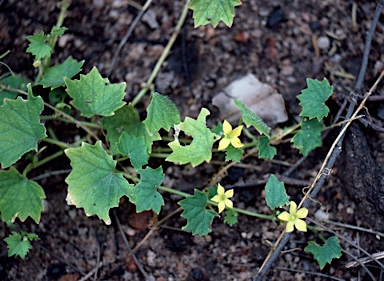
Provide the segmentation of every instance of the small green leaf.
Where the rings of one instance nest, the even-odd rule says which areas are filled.
[[[155,170],[149,167],[145,169],[139,169],[138,172],[140,175],[140,181],[135,187],[131,188],[133,195],[129,197],[132,203],[136,204],[136,211],[141,212],[147,210],[152,210],[159,214],[161,208],[164,204],[163,196],[157,191],[157,187],[160,186],[164,179],[162,167],[159,167]]]
[[[119,143],[116,144],[121,154],[129,156],[131,164],[137,169],[141,169],[143,165],[145,165],[148,163],[149,155],[147,152],[147,148],[143,136],[137,137],[128,135],[124,130],[121,135]]]
[[[342,254],[342,248],[340,247],[338,237],[335,236],[329,237],[323,246],[321,246],[316,243],[312,241],[308,242],[308,244],[303,251],[308,252],[313,254],[321,269],[325,267],[326,263],[331,263],[332,259],[340,258]]]
[[[267,183],[265,187],[266,195],[266,200],[267,204],[272,210],[278,207],[280,207],[286,204],[289,204],[289,198],[286,192],[284,185],[284,183],[279,181],[275,175],[271,174]]]
[[[39,240],[38,236],[36,234],[32,233],[27,233],[23,231],[19,232],[12,231],[12,234],[10,235],[6,238],[4,238],[4,240],[7,244],[8,252],[8,256],[10,257],[14,255],[17,255],[24,259],[28,252],[32,247],[30,242],[32,241]]]
[[[69,56],[62,64],[57,64],[45,70],[44,74],[42,78],[38,83],[44,86],[45,88],[50,87],[53,89],[65,85],[64,77],[70,78],[69,79],[73,77],[80,72],[84,61],[77,62],[76,60]]]
[[[147,118],[143,122],[147,128],[150,133],[157,132],[162,128],[168,131],[175,125],[180,123],[180,114],[177,108],[174,103],[167,98],[163,96],[158,93],[154,93],[152,97],[151,101],[147,109]]]
[[[300,114],[300,116],[304,117],[308,117],[310,119],[316,118],[320,121],[329,114],[329,108],[324,104],[333,93],[333,86],[331,86],[326,78],[321,81],[308,78],[306,79],[308,88],[302,91],[302,94],[296,97],[300,100],[300,104],[303,108]]]
[[[99,141],[94,145],[83,143],[80,148],[70,148],[65,150],[66,154],[71,161],[71,165],[73,169],[66,179],[68,186],[67,204],[74,205],[79,208],[83,208],[88,216],[96,215],[108,224],[110,223],[109,210],[114,207],[118,207],[120,198],[124,195],[131,196],[133,191],[129,188],[133,186],[124,179],[123,175],[115,172],[116,162],[104,150],[101,145],[101,141]]]
[[[189,6],[189,8],[193,10],[194,26],[197,27],[211,23],[215,28],[221,20],[229,27],[233,26],[232,25],[235,14],[234,7],[241,5],[241,0],[192,0]]]
[[[178,203],[182,208],[184,212],[180,215],[186,219],[187,219],[187,224],[181,229],[191,230],[193,235],[197,234],[201,236],[206,235],[211,232],[210,226],[215,216],[217,216],[217,213],[211,210],[206,210],[207,200],[207,196],[205,193],[195,189],[194,191],[194,195],[182,200]]]
[[[24,91],[27,91],[27,83],[29,83],[29,81],[26,77],[18,75],[12,75],[7,77],[0,80],[0,84],[5,86],[8,88],[12,89],[16,89]],[[4,89],[0,89],[0,107],[3,103],[4,98],[12,99],[16,99],[18,93],[15,91],[8,90]]]
[[[320,122],[315,119],[306,120],[307,119],[302,119],[301,126],[301,130],[293,137],[292,141],[295,147],[299,149],[300,153],[305,156],[313,149],[322,145],[321,132],[324,126]]]
[[[112,84],[105,78],[102,77],[95,66],[88,75],[80,75],[80,80],[71,80],[67,78],[63,78],[67,87],[67,92],[74,100],[70,102],[73,106],[81,111],[82,116],[91,117],[97,114],[103,116],[112,116],[117,109],[121,107],[126,103],[122,101],[124,97],[126,84],[125,82],[117,84]]]
[[[234,98],[233,103],[238,107],[242,114],[242,118],[247,127],[253,126],[259,133],[268,136],[271,129],[266,125],[262,119],[253,112],[246,107],[242,102]]]
[[[36,60],[40,60],[44,58],[45,57],[50,57],[52,49],[48,42],[47,34],[46,36],[43,31],[40,31],[40,33],[25,37],[27,38],[27,39],[30,43],[26,51],[27,52],[32,53],[35,57]]]
[[[132,105],[128,105],[121,108],[116,111],[114,116],[109,117],[105,117],[101,120],[104,127],[107,131],[107,137],[110,143],[111,149],[114,154],[118,154],[119,150],[117,144],[122,133],[124,131],[130,136],[138,137],[143,137],[145,143],[147,148],[147,152],[150,153],[152,149],[152,142],[158,140],[162,137],[157,133],[149,134],[146,127],[144,123],[140,122],[139,117],[136,111]]]
[[[234,209],[230,209],[226,211],[224,221],[226,223],[230,226],[232,227],[234,225],[238,222],[238,214]]]
[[[270,141],[269,137],[265,136],[260,136],[258,139],[258,143],[257,147],[259,151],[259,158],[263,158],[272,159],[276,155],[277,151],[275,147],[269,145],[269,141]]]
[[[0,210],[2,221],[13,221],[18,217],[21,221],[25,221],[29,216],[37,223],[39,224],[41,212],[43,209],[43,205],[42,201],[45,197],[44,190],[35,182],[29,180],[23,176],[12,166],[9,170],[0,171]]]
[[[214,126],[211,130],[212,133],[219,135],[223,133],[223,124],[224,123],[220,122],[218,124]]]
[[[191,163],[193,167],[198,165],[205,161],[209,162],[212,156],[212,148],[213,144],[218,138],[218,136],[210,131],[206,126],[206,116],[209,115],[209,111],[203,107],[196,121],[192,118],[186,117],[184,122],[180,123],[177,127],[178,130],[183,130],[185,134],[193,137],[193,142],[189,145],[182,146],[179,142],[177,138],[178,133],[176,133],[176,139],[168,144],[171,148],[173,152],[166,158],[166,161],[177,162],[181,164]]]
[[[33,97],[30,83],[28,86],[28,100],[25,100],[19,97],[15,100],[11,100],[5,99],[3,104],[0,108],[0,130],[1,134],[0,141],[0,162],[3,168],[9,167],[17,161],[25,153],[31,150],[36,150],[38,141],[46,137],[45,128],[39,121],[39,116],[43,109],[44,103],[41,97]]]
[[[233,161],[240,162],[240,160],[243,155],[243,149],[239,148],[235,148],[231,145],[229,145],[226,149],[226,154],[225,161]]]
[[[53,36],[62,36],[64,33],[68,28],[64,27],[53,26],[53,27],[50,33]]]

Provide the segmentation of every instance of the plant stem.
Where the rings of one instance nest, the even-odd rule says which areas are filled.
[[[237,208],[234,207],[233,210],[239,213],[241,213],[250,216],[266,219],[272,220],[272,222],[275,218],[275,216],[273,215],[267,215],[249,211]],[[175,190],[174,189],[162,186],[159,186],[158,189],[171,193],[181,196],[186,197],[186,198],[192,196],[192,195],[181,191]],[[219,204],[208,199],[208,204],[216,206]]]
[[[76,122],[76,123],[71,120],[58,116],[51,115],[48,115],[44,116],[40,116],[40,120],[45,120],[43,121],[52,120],[56,120],[68,123],[75,124],[81,124],[90,128],[100,129],[102,127],[98,124],[92,123],[93,122],[80,121]]]
[[[166,158],[171,154],[165,153],[152,153],[151,152],[150,157],[157,158]]]
[[[38,167],[54,159],[63,155],[64,151],[62,150],[59,151],[45,158],[40,161],[36,162],[33,162],[27,165],[27,166],[24,170],[22,174],[24,176],[33,169]]]
[[[56,145],[63,149],[65,149],[70,147],[72,146],[68,144],[60,141],[49,138],[46,138],[41,140],[44,141],[48,143]]]
[[[275,220],[275,215],[267,215],[258,213],[245,210],[239,208],[233,207],[233,210],[239,213],[245,214],[246,215],[260,218],[267,219],[272,221]],[[209,204],[215,203],[210,201]]]
[[[177,190],[163,186],[159,186],[158,189],[163,191],[177,195],[184,197],[189,197],[192,195],[178,190]]]
[[[60,6],[61,6],[60,13],[58,17],[56,25],[57,27],[61,27],[65,19],[67,10],[70,4],[71,0],[62,0]],[[41,65],[39,67],[39,71],[35,81],[39,81],[41,79],[45,69],[49,67],[51,62],[51,56],[46,56],[43,61]],[[52,54],[59,36],[53,36],[50,41],[51,53]]]
[[[159,59],[156,64],[150,76],[145,85],[135,97],[131,103],[134,107],[137,104],[150,88],[153,82],[161,68],[162,65],[169,53],[179,33],[188,13],[190,0],[187,0],[185,4],[181,15],[176,26],[174,31],[165,48]]]

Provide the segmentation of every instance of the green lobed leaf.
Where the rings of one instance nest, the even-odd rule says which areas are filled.
[[[329,108],[324,104],[333,93],[333,86],[331,86],[325,77],[322,81],[306,78],[308,88],[302,91],[302,94],[296,97],[300,100],[300,104],[303,108],[300,114],[300,116],[304,117],[308,117],[309,119],[316,118],[320,121],[329,114]]]
[[[26,77],[18,75],[12,75],[7,77],[0,80],[0,84],[6,86],[7,88],[14,89],[18,89],[23,91],[27,91],[27,83],[31,82],[26,78]],[[0,107],[3,103],[4,98],[12,99],[16,99],[18,95],[17,91],[12,91],[4,89],[0,89]]]
[[[189,6],[189,8],[193,10],[194,26],[196,27],[207,24],[211,23],[215,28],[222,20],[228,27],[232,27],[233,19],[235,15],[235,11],[234,7],[241,5],[241,0],[192,0]]]
[[[122,196],[131,196],[132,192],[130,188],[134,187],[125,180],[123,175],[115,172],[116,163],[111,156],[107,154],[101,145],[101,141],[98,141],[94,146],[83,142],[80,148],[70,148],[65,150],[65,153],[71,161],[71,165],[73,169],[66,179],[68,186],[67,204],[74,205],[79,208],[83,208],[88,216],[96,215],[108,224],[110,223],[109,210],[119,205],[119,201]]]
[[[180,114],[177,108],[173,102],[167,98],[163,96],[158,93],[154,93],[151,99],[151,101],[147,109],[147,117],[143,122],[147,128],[150,133],[157,132],[162,128],[168,131],[175,125],[180,123]]]
[[[228,225],[232,227],[234,225],[238,222],[238,211],[237,213],[234,209],[230,209],[226,211],[225,214],[224,222],[228,224]]]
[[[263,158],[272,159],[276,155],[277,151],[275,147],[269,145],[270,140],[269,137],[265,136],[260,136],[258,139],[258,143],[257,147],[259,151],[259,158]]]
[[[259,133],[268,136],[271,129],[266,125],[262,119],[253,112],[246,107],[242,102],[234,98],[233,103],[238,107],[242,114],[242,118],[247,127],[253,126]]]
[[[107,131],[107,137],[110,143],[111,149],[114,154],[118,154],[119,150],[117,146],[121,135],[124,131],[130,136],[138,137],[143,137],[145,143],[147,148],[147,153],[150,153],[152,149],[152,142],[158,140],[162,137],[157,133],[150,135],[149,134],[146,127],[144,123],[140,122],[139,117],[137,113],[132,105],[128,105],[121,108],[116,111],[114,116],[109,117],[105,117],[101,120],[104,127]]]
[[[210,227],[213,220],[217,213],[211,210],[207,210],[206,207],[208,198],[205,193],[195,189],[194,191],[194,195],[182,200],[178,203],[182,208],[184,212],[180,215],[186,219],[187,219],[187,224],[181,229],[191,230],[193,235],[197,234],[201,236],[206,235],[212,231]]]
[[[73,106],[81,111],[81,115],[87,117],[91,117],[97,114],[103,116],[112,116],[115,110],[122,107],[125,103],[123,100],[125,93],[126,82],[115,84],[111,84],[108,79],[102,77],[95,66],[88,75],[80,75],[80,80],[71,80],[68,78],[64,78],[68,95],[74,100],[70,102]]]
[[[271,174],[267,183],[265,187],[266,195],[266,200],[267,204],[272,210],[278,207],[280,207],[286,204],[289,204],[289,197],[286,193],[285,187],[283,182],[280,182],[274,174]]]
[[[0,171],[0,210],[2,221],[13,221],[18,217],[21,221],[25,221],[29,216],[37,223],[39,224],[41,212],[43,209],[42,199],[46,198],[44,191],[36,182],[28,180],[25,176],[21,175],[13,166],[8,170]]]
[[[40,33],[35,34],[31,36],[26,36],[27,39],[30,43],[26,51],[28,54],[28,52],[33,54],[34,55],[36,60],[40,60],[45,57],[50,57],[52,49],[48,42],[48,35],[45,35],[43,31],[40,31]]]
[[[0,139],[0,162],[3,168],[9,167],[17,161],[25,153],[31,150],[36,150],[38,141],[46,137],[45,128],[39,121],[39,116],[43,109],[44,103],[41,97],[33,97],[30,83],[28,86],[28,100],[25,100],[20,97],[14,100],[5,99],[3,104],[0,108],[0,130],[1,134]]]
[[[39,240],[38,236],[35,234],[31,233],[27,233],[23,231],[19,232],[12,231],[12,234],[10,235],[6,238],[4,238],[4,240],[7,244],[8,252],[8,256],[10,257],[15,255],[19,256],[23,259],[24,259],[28,252],[32,247],[30,242],[35,240]]]
[[[53,26],[53,27],[50,33],[53,36],[62,36],[64,33],[68,28],[64,27]]]
[[[243,149],[239,148],[235,148],[231,145],[229,145],[226,150],[226,154],[225,161],[233,161],[240,162],[240,160],[243,155]]]
[[[332,259],[336,259],[341,257],[342,253],[342,249],[339,244],[339,240],[337,236],[333,236],[329,238],[328,238],[323,246],[321,246],[316,243],[312,241],[308,242],[308,244],[303,251],[308,252],[313,254],[321,269],[325,267],[326,263],[331,263]]]
[[[120,153],[124,155],[129,156],[131,165],[137,169],[141,169],[143,165],[145,165],[148,163],[149,155],[147,151],[147,147],[144,140],[143,136],[137,137],[128,135],[124,130],[120,137],[120,141],[116,144]]]
[[[320,122],[315,119],[305,120],[307,119],[302,119],[301,124],[301,128],[298,133],[296,133],[292,140],[295,147],[299,149],[300,153],[305,156],[313,149],[322,145],[321,132],[324,126]]]
[[[185,121],[176,126],[177,129],[184,131],[185,134],[193,137],[193,140],[190,145],[182,146],[179,142],[177,138],[178,133],[176,133],[175,140],[167,144],[172,148],[172,152],[166,159],[166,161],[177,162],[181,164],[191,163],[193,167],[198,165],[205,161],[209,162],[212,156],[212,149],[213,143],[217,140],[219,136],[211,132],[206,126],[206,116],[209,115],[209,111],[203,107],[197,119],[197,120],[187,117],[186,116]]]
[[[60,87],[65,85],[64,77],[70,78],[69,79],[73,77],[81,71],[81,68],[85,60],[79,62],[70,56],[61,64],[57,64],[45,70],[44,74],[42,78],[38,83],[42,85],[46,88],[49,87],[52,89]]]
[[[164,204],[163,196],[157,191],[157,187],[160,186],[164,179],[162,167],[159,167],[155,170],[149,167],[145,169],[138,169],[138,173],[140,174],[140,181],[135,187],[131,188],[133,194],[129,197],[132,203],[136,204],[136,211],[141,212],[147,210],[152,210],[159,214],[161,208]]]

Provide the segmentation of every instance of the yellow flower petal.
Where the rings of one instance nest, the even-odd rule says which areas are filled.
[[[301,218],[306,218],[308,214],[308,209],[304,208],[301,208],[301,209],[297,211],[297,214],[298,218],[303,219]]]
[[[221,200],[218,204],[219,213],[221,213],[225,208],[225,203],[222,201]]]
[[[282,212],[280,215],[279,213],[278,219],[282,221],[289,221],[290,219],[290,214],[287,212],[286,211]]]
[[[228,190],[225,192],[225,194],[226,198],[230,198],[233,197],[234,193],[234,190],[232,189]]]
[[[294,229],[294,223],[292,221],[288,221],[287,224],[286,228],[286,232],[292,232]]]
[[[225,204],[228,208],[232,209],[233,207],[233,202],[231,200],[227,199],[225,202]]]
[[[233,130],[232,129],[231,135],[232,137],[236,137],[240,136],[243,126],[242,124],[241,126],[239,126]]]
[[[219,151],[222,150],[226,149],[229,145],[230,144],[230,140],[229,139],[224,137],[225,138],[223,138],[220,140],[218,149]]]
[[[226,192],[225,191],[222,185],[220,184],[218,184],[217,189],[217,193],[218,195],[222,195]]]
[[[223,131],[225,135],[229,135],[232,131],[232,127],[230,123],[226,120],[224,120],[223,125]]]
[[[297,204],[293,201],[291,201],[290,204],[290,214],[296,213],[297,208]]]
[[[307,226],[305,221],[300,219],[297,219],[295,223],[295,227],[300,231],[306,232],[307,230]]]
[[[235,137],[231,139],[231,144],[234,146],[232,147],[239,148],[245,146],[243,145],[238,137]]]
[[[221,199],[219,195],[215,195],[212,199],[211,197],[211,200],[217,203],[219,203]]]

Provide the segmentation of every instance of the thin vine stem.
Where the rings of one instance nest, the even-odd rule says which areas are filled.
[[[25,176],[26,176],[27,173],[36,168],[47,163],[48,162],[53,160],[63,155],[64,151],[62,150],[61,150],[57,152],[48,156],[41,160],[37,162],[33,162],[28,164],[27,166],[23,171],[22,175]]]

